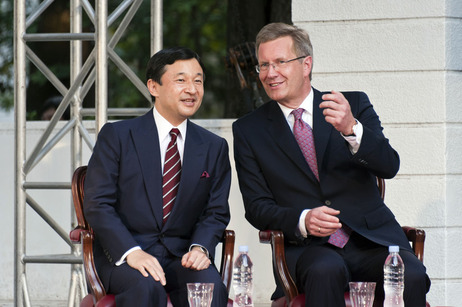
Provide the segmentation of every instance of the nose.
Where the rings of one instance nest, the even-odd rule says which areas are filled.
[[[273,64],[270,64],[268,68],[267,75],[267,77],[270,77],[278,74],[277,66]]]
[[[186,90],[188,93],[192,93],[193,94],[197,92],[197,89],[195,84],[192,80],[192,82],[188,82],[186,86]]]

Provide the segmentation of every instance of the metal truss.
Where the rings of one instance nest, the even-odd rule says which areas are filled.
[[[28,288],[27,264],[71,264],[71,280],[68,299],[68,306],[78,306],[80,299],[87,292],[81,266],[80,247],[73,245],[68,236],[68,231],[62,228],[44,208],[27,192],[32,189],[53,190],[70,190],[70,182],[45,182],[30,182],[26,177],[43,159],[64,136],[70,134],[71,174],[74,169],[82,164],[82,142],[92,150],[94,142],[81,120],[84,115],[93,115],[95,119],[95,128],[96,134],[107,120],[108,115],[135,115],[141,113],[142,109],[107,109],[107,66],[109,59],[117,66],[143,95],[150,101],[150,96],[144,84],[116,53],[114,49],[129,25],[143,0],[121,0],[117,8],[108,15],[107,0],[95,0],[95,7],[87,0],[70,0],[70,26],[69,33],[28,33],[28,29],[55,0],[44,0],[27,15],[26,6],[32,1],[14,0],[14,12],[15,128],[15,219],[14,306],[31,306]],[[26,153],[26,87],[28,78],[27,64],[34,64],[63,97],[62,101],[40,139],[27,157]],[[31,256],[26,253],[26,206],[33,209],[69,246],[70,250],[69,254],[58,254]],[[28,46],[28,42],[39,42],[61,41],[70,41],[70,84],[68,89]],[[162,48],[162,0],[151,0],[151,55]],[[95,109],[82,109],[82,101],[93,84],[95,84]],[[87,59],[83,63],[82,54],[82,41],[94,41],[94,48]],[[84,12],[94,25],[95,33],[82,33],[82,19]],[[70,105],[71,118],[55,133],[58,121]],[[121,17],[121,21],[111,36],[107,28]],[[73,205],[69,203],[72,217],[70,223],[71,229],[75,226]]]

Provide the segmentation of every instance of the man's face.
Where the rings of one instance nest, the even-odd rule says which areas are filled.
[[[260,65],[269,63],[267,71],[260,71],[259,76],[265,90],[269,97],[290,108],[297,108],[302,102],[305,97],[309,94],[311,86],[309,76],[312,66],[312,57],[306,57],[302,59],[289,62],[279,67],[274,68],[272,64],[277,64],[281,61],[287,61],[298,57],[293,50],[293,42],[291,37],[287,36],[260,44],[258,51],[258,61]]]
[[[155,106],[159,113],[173,125],[177,126],[186,119],[194,115],[201,105],[204,93],[204,76],[203,71],[199,63],[196,59],[191,59],[187,60],[179,60],[170,65],[165,66],[166,70],[161,78],[162,86],[151,79],[147,83],[149,91],[155,98]]]

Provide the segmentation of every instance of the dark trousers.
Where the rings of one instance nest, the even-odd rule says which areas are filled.
[[[341,307],[345,306],[344,293],[348,288],[348,281],[365,281],[376,282],[376,297],[383,300],[384,295],[383,286],[383,265],[388,254],[388,248],[374,243],[353,232],[347,245],[342,249],[337,248],[327,243],[308,245],[299,258],[296,265],[296,281],[300,291],[305,293],[306,299],[305,306]],[[426,295],[431,285],[424,266],[411,251],[401,250],[400,255],[405,265],[405,282],[404,299],[406,307],[424,307],[426,303]]]
[[[213,307],[220,307],[227,306],[228,295],[227,290],[222,281],[219,273],[213,264],[207,270],[198,271],[192,270],[182,267],[180,258],[170,255],[166,249],[162,246],[157,246],[148,251],[148,252],[156,257],[162,266],[166,276],[167,285],[163,286],[151,276],[145,278],[139,271],[132,268],[126,263],[113,269],[110,280],[110,283],[107,288],[109,293],[115,294],[116,302],[116,306],[120,307],[129,306],[151,306],[156,307],[163,306],[167,306],[167,293],[174,307],[189,307],[186,283],[193,282],[201,282],[214,283],[214,290],[212,304]]]

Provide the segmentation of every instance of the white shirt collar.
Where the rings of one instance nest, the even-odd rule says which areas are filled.
[[[186,137],[187,125],[187,120],[184,120],[181,124],[176,127],[174,126],[163,117],[157,110],[155,106],[154,105],[153,112],[154,120],[155,120],[158,132],[160,142],[161,142],[166,138],[168,137],[170,139],[169,135],[172,128],[178,128],[180,132],[180,134],[179,138],[181,138],[183,144],[184,142]]]
[[[303,101],[298,108],[302,108],[306,110],[305,111],[302,116],[302,119],[307,123],[313,128],[313,110],[314,92],[312,88],[311,88],[310,92],[306,98]],[[289,108],[283,105],[278,102],[278,104],[282,111],[291,129],[293,128],[294,119],[292,114],[291,113],[294,109]]]

